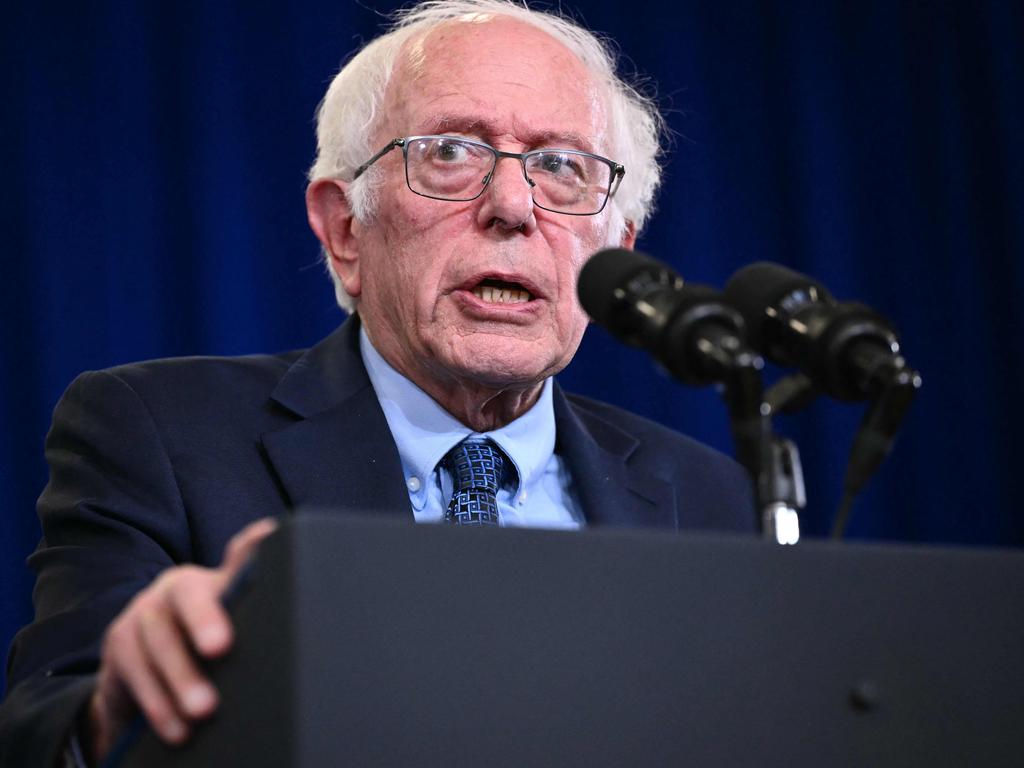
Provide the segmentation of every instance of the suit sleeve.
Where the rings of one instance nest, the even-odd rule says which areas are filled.
[[[84,373],[68,388],[55,410],[45,449],[51,477],[37,504],[43,538],[27,563],[35,572],[34,621],[16,635],[8,657],[8,695],[0,711],[0,765],[55,765],[81,710],[92,692],[104,630],[130,599],[164,569],[190,559],[189,528],[171,460],[150,411],[132,386],[114,372]]]

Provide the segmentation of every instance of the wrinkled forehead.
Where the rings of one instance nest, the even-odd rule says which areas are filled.
[[[592,152],[608,153],[607,140],[608,131],[605,89],[581,60],[561,42],[539,28],[514,19],[481,15],[445,23],[407,41],[398,59],[384,99],[384,133],[387,137],[410,132],[451,132],[464,129],[466,123],[473,123],[474,133],[489,138],[513,138],[524,143],[548,143],[561,137]]]

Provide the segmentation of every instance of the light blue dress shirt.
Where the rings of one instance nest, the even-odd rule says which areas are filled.
[[[360,329],[360,349],[363,361],[397,446],[413,513],[417,522],[442,522],[453,491],[453,482],[449,473],[437,465],[453,446],[470,436],[482,436],[492,439],[508,456],[515,468],[515,475],[497,494],[500,526],[573,529],[583,527],[584,518],[572,486],[571,476],[563,460],[554,453],[555,433],[551,379],[545,381],[540,397],[531,409],[511,423],[491,432],[477,433],[457,420],[421,389],[393,368],[375,349],[363,329]]]

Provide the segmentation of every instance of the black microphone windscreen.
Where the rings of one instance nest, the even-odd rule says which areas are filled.
[[[602,325],[606,325],[615,302],[615,291],[623,286],[633,274],[645,268],[660,267],[659,263],[644,254],[621,248],[609,248],[597,252],[587,261],[582,269],[577,282],[577,290],[582,307],[593,320]]]
[[[723,293],[726,300],[741,313],[746,323],[750,343],[756,348],[762,348],[764,327],[767,319],[766,309],[774,306],[786,296],[796,291],[814,290],[820,299],[830,301],[831,297],[824,286],[805,275],[772,262],[757,262],[739,269],[727,282]]]

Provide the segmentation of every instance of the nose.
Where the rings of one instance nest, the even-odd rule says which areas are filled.
[[[520,231],[528,235],[536,226],[532,193],[532,183],[525,175],[522,161],[516,158],[500,157],[492,173],[478,213],[478,221],[482,227],[510,231]]]

